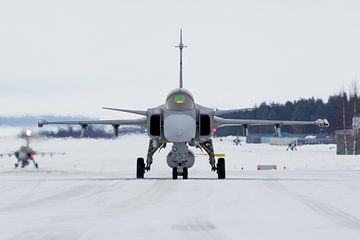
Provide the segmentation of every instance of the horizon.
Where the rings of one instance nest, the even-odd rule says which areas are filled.
[[[100,119],[94,116],[88,116],[77,114],[55,114],[51,113],[31,114],[27,114],[5,115],[1,115],[1,112],[0,114],[0,118],[35,118],[42,117],[51,119],[55,118],[60,121],[63,117],[63,120],[68,119],[76,119],[80,118],[85,119]],[[328,101],[330,97],[339,95],[343,92],[347,93],[348,98],[352,94],[351,89],[347,91],[342,87],[343,88],[339,88],[339,91],[330,95],[325,99],[320,97],[312,96],[304,98],[305,97],[299,97],[298,99],[286,100],[280,102],[280,101],[277,102],[272,100],[259,102],[260,103],[256,103],[252,106],[249,106],[250,110],[252,108],[257,108],[264,103],[268,105],[273,105],[271,104],[280,105],[284,105],[288,102],[294,103],[303,99],[308,100],[313,99],[318,100],[322,100],[325,105]],[[132,116],[132,114],[120,112],[116,112],[120,115],[128,116]],[[107,110],[105,110],[101,108],[99,110],[101,111],[105,111],[110,112]],[[225,109],[221,108],[221,110],[232,110],[230,109]]]

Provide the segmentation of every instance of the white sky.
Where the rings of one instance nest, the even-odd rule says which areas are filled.
[[[108,0],[95,1],[83,0],[41,1],[14,0],[0,2],[0,112],[1,116],[32,114],[84,115],[92,117],[120,117],[119,113],[100,110],[101,106],[144,109],[164,103],[167,92],[178,86],[178,51],[174,47],[178,42],[179,28],[183,27],[185,44],[190,47],[184,50],[184,86],[193,93],[197,102],[210,107],[227,108],[251,107],[264,101],[283,101],[312,96],[326,98],[343,87],[347,88],[355,79],[360,80],[360,1],[353,0],[326,1],[312,0],[292,1],[287,0],[257,1],[223,0],[219,1],[171,0],[162,1]]]

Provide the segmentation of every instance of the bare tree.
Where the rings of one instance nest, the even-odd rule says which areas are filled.
[[[354,80],[351,85],[350,94],[350,96],[353,100],[353,117],[354,117],[358,114],[357,110],[358,92],[358,84],[356,80]],[[356,127],[354,124],[353,129],[353,153],[355,156],[356,152]]]
[[[345,155],[348,155],[348,149],[346,133],[346,108],[347,96],[345,91],[344,88],[343,88],[341,92],[342,106],[342,113],[343,131],[344,141],[345,151]]]

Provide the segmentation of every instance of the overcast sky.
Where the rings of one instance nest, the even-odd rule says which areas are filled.
[[[174,47],[179,41],[179,28],[183,28],[184,42],[189,47],[184,50],[184,87],[190,90],[198,103],[209,107],[228,108],[251,107],[264,101],[284,102],[288,100],[314,96],[326,99],[329,95],[339,91],[343,86],[347,89],[352,81],[360,79],[360,1],[352,0],[329,1],[309,0],[296,1],[282,0],[245,1],[237,0],[205,1],[185,0],[180,1],[92,0],[30,1],[29,0],[0,1],[0,116],[32,114],[84,115],[91,117],[112,118],[122,116],[117,113],[100,110],[102,106],[143,109],[163,103],[168,92],[178,86],[178,51]]]

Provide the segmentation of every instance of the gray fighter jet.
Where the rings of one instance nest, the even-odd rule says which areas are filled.
[[[15,156],[17,160],[17,163],[15,163],[15,168],[17,168],[20,164],[21,168],[23,168],[30,164],[30,161],[32,161],[35,167],[38,168],[39,166],[37,162],[35,162],[35,155],[39,155],[43,156],[46,155],[50,155],[51,157],[55,154],[64,154],[66,153],[50,152],[41,152],[35,151],[31,148],[30,147],[30,142],[31,132],[30,130],[26,130],[25,134],[26,142],[26,146],[21,146],[19,150],[13,152],[0,154],[0,157],[8,156],[9,157]]]
[[[242,126],[247,135],[249,125],[273,125],[277,136],[281,137],[281,126],[288,125],[316,125],[320,127],[328,127],[330,123],[325,119],[320,119],[313,121],[295,121],[273,120],[237,119],[228,119],[220,117],[230,110],[220,110],[207,107],[195,103],[193,95],[188,90],[183,87],[182,54],[183,50],[186,46],[182,43],[182,32],[180,29],[180,43],[176,46],[180,51],[180,68],[179,87],[169,93],[164,104],[144,111],[113,108],[103,108],[105,109],[142,115],[142,117],[134,120],[109,120],[87,121],[55,121],[51,122],[44,120],[38,123],[39,127],[49,124],[79,124],[82,128],[82,135],[84,136],[86,131],[86,127],[91,124],[105,124],[112,125],[117,135],[119,125],[136,125],[144,127],[148,130],[149,142],[146,160],[145,162],[143,157],[137,158],[137,167],[136,174],[137,178],[144,178],[145,171],[149,171],[153,162],[153,156],[156,151],[166,147],[167,143],[172,143],[171,149],[167,156],[167,164],[172,170],[172,176],[175,180],[180,175],[184,179],[188,179],[188,169],[194,165],[195,158],[193,153],[188,147],[200,148],[208,154],[211,170],[217,173],[219,179],[225,179],[225,162],[224,158],[219,158],[216,162],[212,139],[213,133],[219,128],[226,126]]]

